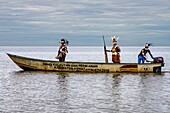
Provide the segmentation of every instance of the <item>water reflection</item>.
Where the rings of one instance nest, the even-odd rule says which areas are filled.
[[[68,77],[69,77],[69,73],[63,73],[59,72],[58,74],[57,72],[58,78],[59,79],[60,79],[63,80],[61,79],[65,80],[67,76]]]
[[[113,87],[114,88],[119,86],[121,81],[121,76],[122,78],[121,74],[114,74],[112,75],[113,81],[113,85],[112,83]]]
[[[60,105],[57,106],[58,112],[62,112],[67,113],[69,109],[66,108],[69,106],[69,100],[70,96],[68,95],[70,95],[69,90],[68,79],[66,78],[70,76],[69,75],[68,73],[57,73],[58,77],[58,79],[56,81],[57,85],[56,85],[58,88],[58,94],[57,94],[59,98],[59,102],[57,103]]]
[[[69,73],[50,72],[40,71],[16,71],[18,72],[14,72],[14,76],[11,76],[10,79],[10,86],[14,88],[12,93],[10,94],[13,95],[17,90],[18,95],[12,96],[15,98],[14,99],[22,97],[25,100],[20,100],[23,104],[20,105],[14,104],[22,108],[25,107],[27,107],[23,109],[26,109],[28,111],[37,112],[35,111],[41,112],[42,107],[39,106],[47,106],[42,109],[48,112],[69,112],[68,109],[70,100],[70,96],[69,83],[68,85],[69,79]],[[16,91],[14,90],[17,89]]]
[[[115,111],[115,112],[119,112],[120,111],[120,107],[121,103],[120,102],[121,98],[121,94],[120,85],[122,78],[121,74],[113,74],[112,76],[113,82],[112,83],[113,93],[112,91],[113,95],[113,100]]]
[[[67,72],[62,72],[48,71],[38,71],[32,70],[34,71],[29,71],[19,70],[21,71],[16,71],[12,72],[16,75],[20,75],[31,74],[35,75],[33,74],[39,74],[40,75],[44,74],[49,75],[47,74],[52,75],[64,76],[68,76],[70,74]]]
[[[161,99],[164,95],[162,90],[164,86],[163,85],[164,81],[160,75],[152,73],[128,73],[100,74],[75,73],[53,72],[35,71],[21,71],[17,72],[14,72],[16,76],[12,76],[9,78],[10,82],[8,84],[13,92],[9,92],[10,96],[15,99],[20,99],[20,104],[22,101],[22,106],[17,103],[15,104],[17,107],[24,108],[24,110],[35,112],[34,110],[42,111],[38,108],[42,108],[49,112],[70,112],[74,111],[85,112],[93,112],[91,111],[98,112],[124,112],[128,111],[133,112],[141,112],[154,111],[161,112],[157,106],[162,106],[162,102]]]

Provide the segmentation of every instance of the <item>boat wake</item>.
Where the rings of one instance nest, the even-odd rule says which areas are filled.
[[[162,73],[170,73],[170,70],[163,70]]]

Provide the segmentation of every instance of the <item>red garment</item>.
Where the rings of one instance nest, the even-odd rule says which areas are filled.
[[[59,52],[62,53],[63,56],[66,56],[66,54],[68,51],[66,46],[65,45],[61,45],[59,49]]]
[[[120,63],[120,54],[116,54],[118,55],[112,55],[112,62],[115,63]]]
[[[112,53],[112,62],[115,63],[120,63],[120,56],[119,52],[121,51],[117,43],[114,43],[111,51]]]

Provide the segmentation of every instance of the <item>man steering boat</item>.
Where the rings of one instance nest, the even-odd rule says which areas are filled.
[[[149,47],[152,45],[150,43],[146,43],[145,46],[140,52],[138,56],[138,64],[142,63],[140,62],[144,63],[146,59],[147,63],[148,61],[146,57],[146,54],[149,53],[149,54],[154,61],[154,59],[153,54],[152,56],[150,49],[149,51]]]

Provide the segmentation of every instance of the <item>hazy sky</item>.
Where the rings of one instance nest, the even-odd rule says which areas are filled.
[[[102,40],[102,35],[104,35],[108,45],[111,44],[111,36],[119,36],[119,45],[144,45],[145,42],[150,42],[156,45],[170,45],[170,0],[0,0],[0,45],[41,45],[58,45],[58,42],[62,37],[67,39],[70,41],[70,45],[103,45]]]

